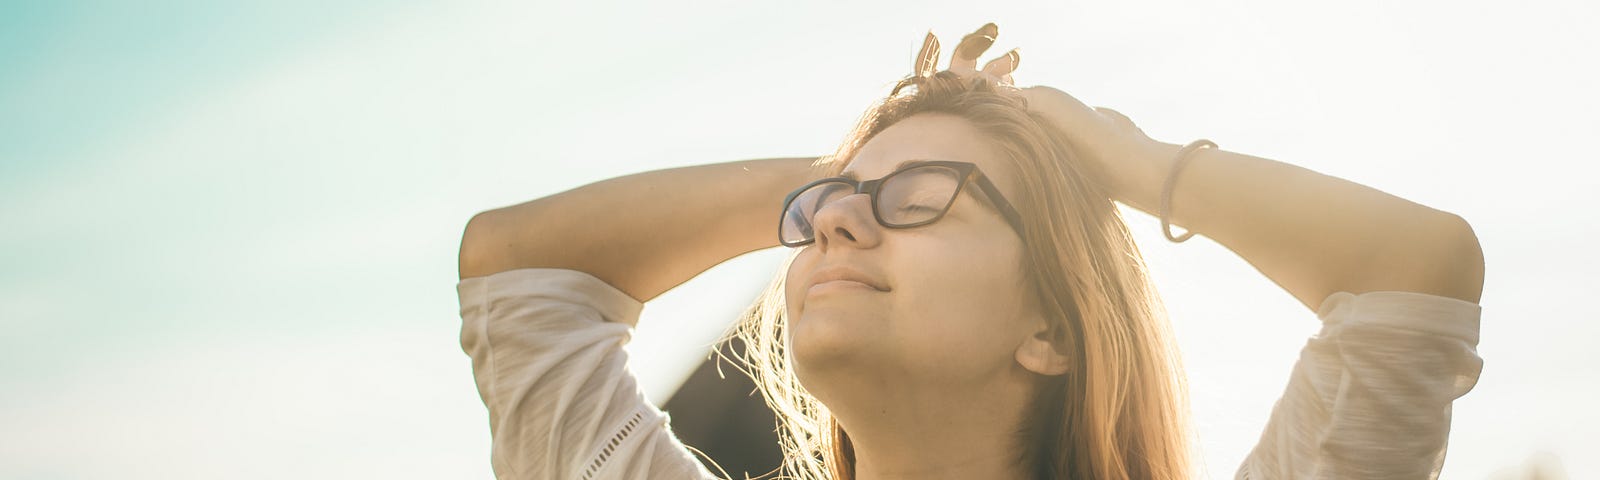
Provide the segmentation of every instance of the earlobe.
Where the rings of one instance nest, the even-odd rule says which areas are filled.
[[[1049,340],[1040,337],[1046,334],[1042,333],[1026,338],[1023,344],[1018,347],[1016,354],[1016,360],[1025,368],[1035,373],[1050,376],[1065,374],[1070,371],[1070,364],[1067,356],[1056,351]]]

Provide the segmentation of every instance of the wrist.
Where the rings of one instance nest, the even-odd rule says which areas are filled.
[[[1176,155],[1184,146],[1152,140],[1140,147],[1129,161],[1125,164],[1127,168],[1118,169],[1113,182],[1113,199],[1156,216],[1159,209],[1161,191],[1175,161]]]

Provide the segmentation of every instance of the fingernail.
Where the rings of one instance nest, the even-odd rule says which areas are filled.
[[[984,25],[974,32],[992,38],[997,37],[998,29],[997,24],[991,22]]]
[[[1011,68],[1013,71],[1017,68],[1020,63],[1020,47],[1011,50],[1008,54],[1011,60]]]

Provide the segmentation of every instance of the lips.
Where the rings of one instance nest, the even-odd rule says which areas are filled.
[[[890,290],[884,282],[865,274],[858,270],[842,266],[834,266],[820,269],[814,272],[806,286],[808,288],[826,282],[838,280],[845,280],[859,282],[880,291],[886,291]]]

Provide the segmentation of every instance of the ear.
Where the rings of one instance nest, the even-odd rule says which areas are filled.
[[[1050,376],[1066,374],[1069,370],[1070,364],[1069,357],[1057,351],[1053,343],[1050,339],[1050,327],[1046,322],[1041,320],[1037,330],[1023,340],[1016,350],[1016,361],[1026,369],[1038,374]]]

